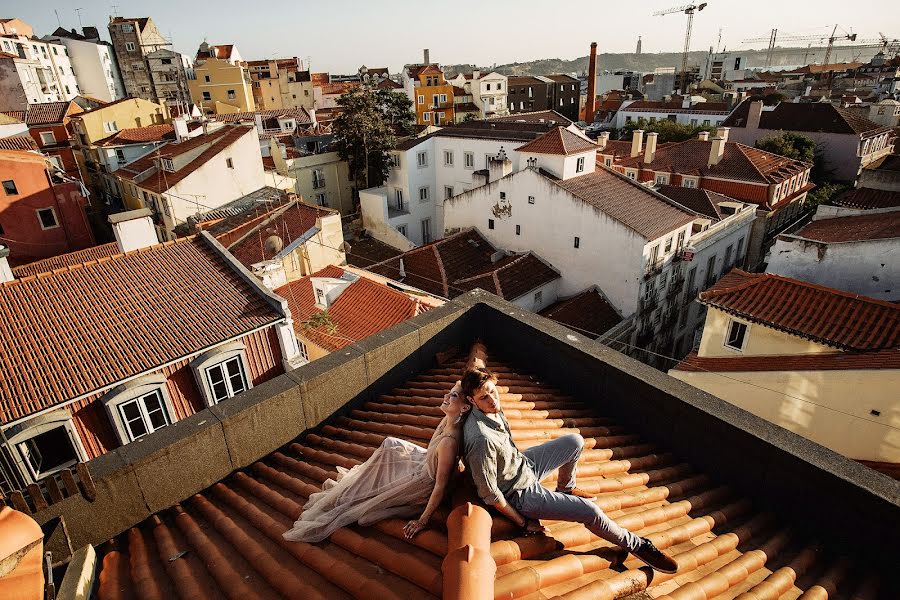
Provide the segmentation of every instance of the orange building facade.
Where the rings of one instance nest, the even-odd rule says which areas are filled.
[[[453,86],[447,82],[442,71],[437,65],[431,64],[410,68],[410,77],[414,82],[414,94],[413,103],[415,108],[417,125],[439,125],[452,124],[455,119],[453,97]]]

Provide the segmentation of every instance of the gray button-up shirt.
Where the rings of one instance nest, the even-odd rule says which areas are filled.
[[[484,502],[492,505],[516,491],[527,487],[536,481],[536,476],[528,459],[517,448],[513,442],[509,425],[502,411],[498,413],[502,423],[494,420],[473,406],[471,413],[465,424],[463,439],[467,465],[473,478],[479,495]]]

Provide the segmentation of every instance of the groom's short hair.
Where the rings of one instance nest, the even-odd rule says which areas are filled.
[[[468,398],[474,398],[475,393],[486,383],[489,381],[497,382],[497,375],[485,368],[477,367],[473,367],[466,370],[461,380],[461,385],[464,395]]]

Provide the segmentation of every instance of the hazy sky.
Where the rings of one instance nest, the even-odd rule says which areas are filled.
[[[83,25],[97,25],[108,39],[106,27],[115,2],[119,16],[152,17],[164,35],[173,37],[175,50],[192,55],[204,37],[212,44],[235,43],[245,59],[288,56],[310,57],[313,70],[354,73],[360,64],[398,71],[403,64],[421,61],[421,48],[431,48],[431,60],[445,64],[472,63],[487,65],[546,58],[573,58],[588,54],[590,41],[597,41],[601,52],[633,52],[639,34],[643,39],[643,52],[681,51],[687,16],[679,13],[654,18],[652,12],[683,4],[686,0],[650,0],[573,2],[538,0],[454,0],[447,2],[400,0],[284,1],[220,0],[213,2],[161,0],[152,3],[129,0],[50,0],[46,2],[4,1],[3,16],[21,18],[33,26],[39,36],[53,31],[60,21],[65,28],[79,27],[79,19],[74,9],[79,6]],[[786,34],[815,35],[827,32],[837,23],[865,38],[876,38],[880,30],[890,38],[900,37],[900,12],[897,0],[713,0],[694,20],[691,48],[698,51],[716,45],[721,26],[723,47],[739,49],[744,38],[767,36],[773,26]]]

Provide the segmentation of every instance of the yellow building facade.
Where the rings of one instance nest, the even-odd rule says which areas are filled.
[[[203,112],[215,114],[237,112],[251,112],[257,110],[253,95],[252,82],[248,70],[240,64],[232,64],[227,61],[216,58],[210,58],[194,66],[195,79],[188,82],[190,94],[193,102],[199,106]]]
[[[454,108],[454,86],[447,82],[441,69],[435,65],[426,65],[412,68],[410,75],[414,82],[413,91],[414,95],[413,102],[415,108],[417,125],[442,125],[455,123]]]

